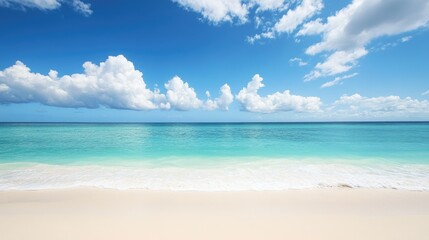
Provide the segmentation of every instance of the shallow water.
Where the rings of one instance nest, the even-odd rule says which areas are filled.
[[[429,190],[429,123],[288,123],[228,124],[224,123],[208,124],[69,124],[5,123],[0,125],[0,189],[40,189],[88,186],[125,189],[130,188],[221,191],[236,190],[277,190],[345,185],[354,187],[387,188],[397,188],[415,190]]]

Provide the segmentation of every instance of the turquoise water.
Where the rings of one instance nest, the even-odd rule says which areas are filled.
[[[421,189],[429,189],[429,123],[315,123],[199,124],[72,124],[2,123],[0,127],[0,189],[15,189],[50,188],[54,182],[58,187],[93,186],[132,188],[201,190],[209,185],[216,190],[230,190],[223,179],[233,185],[233,189],[281,189],[324,186],[347,184],[359,187],[374,187],[370,184],[376,182],[375,186],[398,188]],[[374,176],[372,183],[363,183]],[[178,182],[185,187],[177,187]],[[148,179],[151,173],[154,179]]]

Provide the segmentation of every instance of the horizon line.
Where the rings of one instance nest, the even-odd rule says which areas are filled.
[[[167,121],[145,122],[140,122],[110,121],[105,122],[91,121],[0,121],[0,124],[26,124],[30,123],[47,124],[301,124],[308,123],[306,124],[319,123],[429,123],[429,120],[418,120],[414,121],[406,120],[408,121],[394,120],[381,120],[379,121],[220,121],[216,122],[204,121],[185,121],[181,122],[177,121]]]

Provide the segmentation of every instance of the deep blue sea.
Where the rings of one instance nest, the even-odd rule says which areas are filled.
[[[207,123],[101,124],[65,123],[0,123],[0,190],[13,189],[42,189],[84,187],[94,187],[126,189],[221,191],[256,190],[280,190],[344,186],[368,188],[390,188],[429,191],[429,123]]]

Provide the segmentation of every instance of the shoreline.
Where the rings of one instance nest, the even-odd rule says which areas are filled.
[[[427,239],[429,232],[427,225],[429,221],[429,192],[385,189],[353,189],[343,188],[289,190],[281,191],[243,191],[219,192],[124,190],[85,188],[54,190],[16,190],[0,191],[0,239],[166,239],[344,239]]]
[[[112,192],[129,192],[152,193],[158,193],[197,194],[241,194],[239,193],[249,194],[256,193],[254,194],[273,193],[273,194],[280,193],[284,193],[308,191],[318,191],[322,192],[329,191],[366,191],[373,192],[371,191],[402,192],[407,193],[405,192],[429,193],[429,190],[419,189],[405,189],[382,187],[361,187],[351,186],[347,184],[338,184],[338,186],[323,186],[303,188],[274,189],[276,190],[268,189],[258,189],[236,190],[204,190],[160,189],[134,188],[116,188],[92,186],[82,186],[59,188],[46,188],[24,189],[0,189],[0,195],[11,193],[12,194],[27,193],[25,192],[34,193],[61,192],[101,191]]]
[[[278,159],[268,159],[259,161],[237,161],[232,163],[228,161],[217,163],[213,165],[197,165],[183,166],[170,163],[164,166],[148,165],[135,166],[129,165],[118,166],[114,165],[78,165],[42,164],[38,163],[21,165],[7,164],[0,164],[0,190],[33,190],[66,189],[86,187],[91,187],[111,189],[144,189],[160,191],[243,191],[283,191],[291,189],[309,189],[347,187],[370,189],[395,189],[429,191],[429,164],[408,164],[375,162],[371,164],[364,160],[359,164],[347,162],[327,161],[297,161]]]

